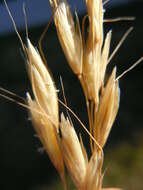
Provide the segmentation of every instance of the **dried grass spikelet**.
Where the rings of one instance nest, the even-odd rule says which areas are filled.
[[[33,92],[37,103],[41,108],[50,118],[50,119],[57,129],[59,124],[58,107],[57,94],[56,89],[54,85],[54,83],[51,77],[38,52],[33,46],[30,41],[31,40],[27,40],[28,45],[28,49],[27,47],[26,50],[28,56],[28,60],[29,66],[28,64],[29,74],[31,81]]]
[[[50,0],[50,3],[52,7],[54,15],[54,19],[57,31],[58,36],[65,55],[70,66],[75,74],[80,75],[82,72],[82,58],[83,54],[82,39],[80,29],[79,22],[77,14],[75,14],[76,16],[76,24],[75,24],[73,19],[72,14],[66,0],[62,1],[63,0]]]
[[[87,166],[87,168],[85,180],[85,185],[84,189],[87,190],[101,190],[102,186],[102,169],[103,159],[103,155],[101,151],[96,149],[95,149],[93,153]]]
[[[59,126],[58,109],[57,93],[52,79],[38,52],[33,46],[30,41],[30,40],[27,41],[28,45],[26,48],[26,50],[28,61],[28,68],[35,100],[32,100],[29,93],[27,97],[33,124],[36,131],[43,145],[45,150],[48,154],[52,162],[58,171],[64,183],[64,167],[62,154],[59,145],[57,138],[57,134]]]
[[[89,22],[89,29],[88,42],[89,40],[88,45],[88,47],[91,46],[91,48],[95,47],[97,42],[101,42],[100,43],[102,46],[103,34],[103,8],[102,1],[100,0],[86,0],[87,12],[88,12]]]
[[[60,140],[61,148],[66,166],[75,184],[78,189],[83,189],[85,178],[86,173],[87,157],[86,153],[83,148],[83,144],[81,145],[79,141],[76,133],[72,125],[67,118],[66,120],[63,114],[61,116],[60,130],[61,128],[61,136]]]
[[[63,175],[63,165],[62,156],[57,139],[57,135],[52,123],[49,119],[47,115],[45,115],[44,111],[43,113],[36,101],[32,100],[29,94],[27,95],[28,105],[30,106],[31,112],[30,110],[33,125],[44,147],[44,149],[48,154],[51,160],[58,171],[61,172],[61,170]]]
[[[116,117],[119,106],[119,99],[120,97],[118,79],[116,82],[116,68],[114,68],[111,75],[108,80],[106,85],[105,88],[102,89],[101,94],[99,108],[97,112],[95,112],[95,117],[94,126],[95,124],[94,135],[95,139],[97,140],[101,147],[103,147],[106,142],[107,139],[114,121]]]
[[[88,96],[88,99],[93,100],[98,106],[99,100],[99,91],[101,87],[104,82],[104,77],[107,64],[111,37],[111,31],[107,34],[105,42],[103,46],[103,10],[102,1],[100,0],[86,0],[89,22],[89,28],[88,37],[85,45],[83,57],[83,78],[84,82],[83,82],[85,90]],[[103,51],[102,50],[102,45],[103,47]]]
[[[95,148],[93,153],[89,161],[88,160],[87,156],[86,151],[82,142],[82,139],[80,143],[78,139],[78,138],[73,126],[72,125],[67,118],[66,120],[63,114],[61,116],[61,121],[60,125],[61,135],[60,140],[61,148],[63,155],[64,161],[67,168],[78,190],[101,190],[102,184],[102,173],[103,155],[102,151],[97,148]]]

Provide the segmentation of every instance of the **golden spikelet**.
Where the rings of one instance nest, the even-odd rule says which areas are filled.
[[[85,182],[84,186],[85,185],[84,189],[87,190],[100,190],[102,186],[102,170],[103,156],[102,152],[95,149],[91,157],[87,166],[86,176],[85,178]]]
[[[79,141],[76,133],[72,125],[67,118],[66,120],[63,114],[61,116],[60,130],[61,128],[61,136],[60,140],[61,148],[66,166],[75,184],[78,189],[82,189],[84,184],[86,172],[86,166],[85,151],[83,154],[83,150]]]
[[[103,23],[103,12],[102,1],[96,0],[86,0],[87,9],[88,13],[89,27],[88,37],[85,46],[83,56],[83,80],[84,88],[87,94],[88,98],[89,99],[94,100],[97,105],[99,101],[99,97],[100,81],[100,75],[101,55],[101,51],[103,40],[103,31],[102,27]]]
[[[99,108],[97,112],[95,112],[95,117],[94,126],[95,124],[94,136],[95,138],[101,146],[102,147],[103,147],[106,141],[112,126],[116,116],[118,110],[119,104],[119,88],[118,81],[115,81],[116,77],[116,68],[114,68],[110,77],[108,80],[106,85],[104,89],[102,89],[100,100]]]
[[[57,93],[52,79],[37,50],[34,48],[29,39],[27,41],[28,47],[27,45],[26,51],[28,60],[28,69],[29,73],[35,100],[32,100],[29,94],[27,94],[28,105],[29,105],[33,124],[36,131],[43,145],[45,150],[48,154],[52,162],[58,171],[64,183],[64,169],[63,158],[59,145],[57,137],[58,133],[59,124],[58,107]]]
[[[87,12],[88,12],[89,22],[89,30],[88,41],[87,43],[90,50],[91,48],[91,50],[96,47],[96,45],[99,41],[100,45],[102,45],[103,37],[103,12],[104,14],[102,2],[101,0],[86,0]]]
[[[100,84],[100,88],[104,85],[104,81],[106,72],[107,64],[108,66],[108,61],[110,46],[111,39],[112,33],[113,32],[109,31],[106,36],[102,52],[101,56],[100,71],[100,82],[99,82]]]
[[[83,53],[82,40],[79,25],[78,17],[76,14],[76,24],[75,24],[73,19],[72,14],[66,1],[66,0],[63,1],[59,0],[50,0],[51,5],[53,9],[54,19],[57,31],[58,36],[65,55],[70,66],[74,72],[75,74],[80,75],[82,71],[82,55]]]
[[[36,49],[34,48],[29,39],[27,41],[28,47],[27,45],[26,51],[28,58],[28,69],[31,82],[33,91],[36,101],[39,106],[48,116],[55,127],[58,128],[59,123],[58,108],[57,94],[56,89],[54,85],[54,83],[49,73],[40,56],[40,55]]]
[[[63,114],[61,116],[60,131],[61,129],[61,136],[59,139],[61,145],[61,149],[63,154],[64,161],[67,168],[77,188],[81,190],[89,190],[100,189],[102,185],[102,173],[103,153],[99,149],[95,149],[94,152],[91,157],[89,161],[87,157],[86,151],[83,144],[81,138],[81,142],[79,142],[77,135],[72,125],[67,118],[66,120]]]

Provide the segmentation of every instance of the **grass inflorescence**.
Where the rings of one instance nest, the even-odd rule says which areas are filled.
[[[46,60],[42,51],[42,47],[40,42],[39,51],[32,44],[28,36],[28,30],[26,26],[26,36],[27,44],[24,44],[16,28],[16,26],[6,3],[5,3],[13,24],[22,46],[27,64],[28,73],[32,88],[34,98],[31,98],[30,93],[27,93],[27,104],[18,103],[27,108],[31,117],[34,128],[44,148],[60,176],[65,190],[67,189],[65,174],[65,166],[71,177],[76,188],[80,190],[99,190],[104,189],[113,190],[117,190],[117,188],[103,188],[103,181],[104,173],[102,169],[104,157],[103,149],[107,140],[118,111],[120,99],[119,79],[140,62],[143,58],[139,59],[134,65],[118,77],[116,77],[116,65],[108,76],[106,76],[106,71],[109,63],[125,39],[132,30],[132,27],[127,31],[115,49],[110,56],[110,46],[112,35],[111,29],[105,36],[103,27],[104,19],[104,11],[103,4],[107,3],[107,1],[103,2],[100,0],[86,0],[87,14],[83,19],[81,29],[79,21],[78,15],[75,11],[75,20],[66,0],[50,0],[50,4],[53,12],[53,17],[59,40],[65,56],[70,67],[79,80],[81,84],[84,93],[87,110],[88,119],[89,123],[89,127],[85,126],[82,122],[68,106],[64,97],[65,102],[64,103],[58,99],[58,91],[56,88],[54,81],[46,64]],[[70,117],[69,112],[77,119],[87,134],[87,138],[89,138],[90,150],[91,155],[88,155],[82,139],[82,135],[78,135]],[[67,115],[59,112],[59,103],[63,104],[67,111]],[[88,29],[84,26],[87,19],[88,21]],[[26,18],[26,13],[24,8],[24,13]],[[85,32],[88,35],[85,37]],[[128,20],[130,18],[123,18]]]

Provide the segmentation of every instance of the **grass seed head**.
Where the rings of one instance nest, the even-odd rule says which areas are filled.
[[[112,58],[126,37],[131,32],[132,28],[128,30],[109,58],[110,43],[112,34],[110,30],[103,40],[103,19],[104,13],[102,0],[85,0],[86,2],[88,17],[84,17],[82,24],[82,34],[81,32],[77,14],[75,13],[76,22],[74,22],[71,12],[66,0],[49,0],[52,8],[58,36],[65,55],[70,66],[75,74],[78,75],[84,91],[86,99],[90,132],[95,141],[90,138],[91,156],[89,160],[81,137],[79,142],[79,140],[73,126],[69,120],[65,118],[63,114],[61,116],[61,121],[59,124],[59,113],[57,93],[53,80],[40,55],[31,43],[29,39],[27,39],[27,46],[25,46],[17,30],[16,25],[5,0],[4,1],[7,9],[18,37],[27,56],[28,70],[34,96],[34,100],[32,100],[29,94],[27,94],[28,108],[29,109],[34,127],[42,143],[52,162],[58,171],[66,189],[64,174],[64,162],[76,186],[80,190],[121,190],[117,188],[102,188],[102,181],[103,177],[102,173],[103,155],[102,149],[106,142],[114,121],[116,117],[119,105],[120,94],[118,80],[120,78],[140,62],[143,58],[139,59],[135,64],[116,79],[116,68],[114,68],[106,84],[104,83],[106,71],[108,63]],[[89,24],[87,39],[84,40],[85,18],[88,18]],[[61,138],[59,132],[59,131],[61,131]]]
[[[59,0],[50,0],[51,5],[53,9],[54,15],[55,26],[56,26],[58,36],[65,55],[69,64],[72,69],[74,73],[80,75],[82,71],[82,60],[83,52],[82,41],[79,24],[78,17],[76,13],[76,24],[75,24],[73,19],[72,14],[66,1]]]

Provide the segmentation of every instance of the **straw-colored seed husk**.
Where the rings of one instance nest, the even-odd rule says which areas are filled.
[[[58,141],[57,134],[59,126],[58,107],[57,93],[52,79],[38,52],[33,46],[28,38],[28,45],[26,48],[27,59],[28,65],[28,69],[31,82],[35,100],[32,100],[29,94],[28,94],[27,98],[31,116],[34,127],[43,145],[45,150],[48,154],[54,166],[55,166],[59,173],[64,183],[64,167],[63,158]]]
[[[104,85],[104,81],[106,72],[107,64],[108,66],[108,61],[110,46],[111,39],[112,33],[113,32],[109,31],[106,36],[102,52],[101,56],[100,71],[100,88]]]
[[[102,185],[102,170],[101,172],[102,168],[103,158],[102,152],[95,149],[91,157],[87,167],[86,173],[85,184],[85,188],[83,189],[88,190],[100,190]]]
[[[31,82],[34,95],[37,103],[46,114],[48,115],[55,126],[58,127],[59,118],[58,117],[58,105],[56,89],[54,85],[54,83],[49,73],[40,56],[40,55],[36,49],[34,48],[29,39],[28,40],[28,46],[26,49],[26,50],[28,57],[28,66],[29,74]]]
[[[100,103],[99,107],[98,112],[95,112],[96,117],[95,118],[95,132],[94,130],[96,140],[98,141],[101,146],[102,147],[103,147],[106,141],[112,126],[116,116],[118,110],[119,104],[119,90],[118,81],[115,81],[116,73],[116,69],[115,67],[106,85],[105,89],[102,90],[101,96]]]
[[[103,36],[103,11],[104,13],[103,8],[102,1],[100,0],[86,0],[87,12],[88,12],[89,20],[89,32],[88,39],[89,41],[87,42],[89,47],[91,46],[91,50],[93,48],[95,48],[96,44],[97,43],[99,42],[102,46]]]
[[[101,77],[100,68],[102,63],[101,62],[101,51],[103,40],[103,25],[102,27],[103,21],[103,12],[102,1],[96,0],[92,1],[90,0],[86,0],[87,9],[88,13],[89,23],[89,29],[87,41],[84,49],[83,60],[83,79],[85,83],[86,87],[85,86],[88,96],[88,98],[95,101],[96,105],[97,104],[99,103],[99,99],[100,79],[100,75]]]
[[[55,25],[56,25],[57,33],[62,47],[65,55],[69,64],[72,69],[74,73],[80,75],[82,71],[82,55],[83,53],[82,40],[79,25],[78,17],[76,13],[76,24],[74,24],[74,20],[73,19],[72,14],[66,1],[67,0],[63,1],[50,0],[50,2],[53,8]]]
[[[77,136],[77,135],[73,127],[70,123],[68,119],[65,119],[64,115],[62,113],[61,117],[61,121],[60,126],[62,136],[60,139],[61,148],[66,166],[67,167],[74,182],[79,189],[82,189],[84,183],[86,172],[86,165],[87,163],[85,159],[85,155],[83,152],[83,146],[82,144],[82,148]]]
[[[42,143],[44,149],[48,154],[51,160],[58,171],[63,175],[64,175],[64,169],[63,160],[60,148],[58,143],[56,131],[52,124],[47,115],[43,112],[42,111],[37,103],[31,99],[30,95],[28,94],[27,98],[28,100],[28,104],[30,108],[30,113],[33,125]]]

